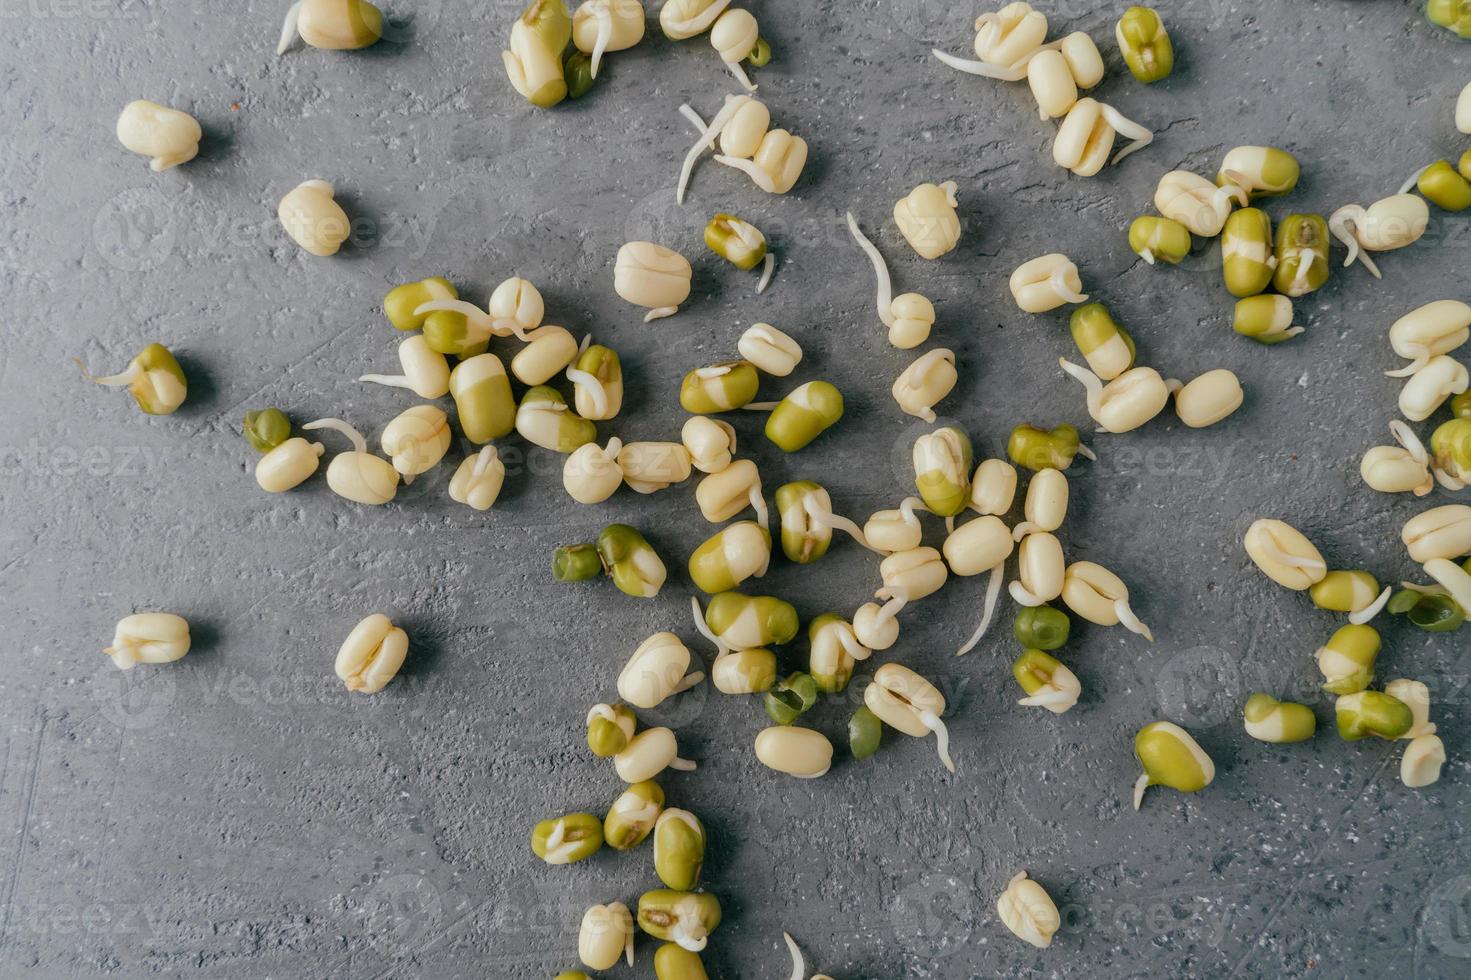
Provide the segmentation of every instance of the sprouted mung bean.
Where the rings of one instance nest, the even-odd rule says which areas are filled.
[[[1216,369],[1207,372],[1184,384],[1172,379],[1165,382],[1175,398],[1176,414],[1185,425],[1192,428],[1202,428],[1214,425],[1233,414],[1244,403],[1244,393],[1237,375],[1226,369]]]
[[[572,20],[568,13],[564,0],[532,0],[513,24],[507,50],[502,52],[503,63],[508,77],[516,91],[534,105],[543,108],[551,108],[566,98],[568,91],[563,65],[563,53],[572,37]]]
[[[755,226],[733,215],[718,213],[707,223],[704,233],[704,240],[707,247],[743,271],[750,271],[758,265],[763,265],[763,271],[755,291],[759,294],[765,291],[775,268],[775,257],[769,250],[766,238]]]
[[[394,625],[386,615],[375,613],[360,621],[344,641],[336,654],[334,670],[349,691],[370,694],[382,691],[398,672],[405,661],[408,649],[408,637],[404,630]]]
[[[1147,84],[1162,80],[1170,75],[1174,66],[1174,54],[1171,39],[1159,14],[1151,8],[1142,6],[1130,6],[1115,25],[1115,38],[1128,68],[1137,80]]]
[[[702,682],[705,676],[702,671],[690,671],[691,655],[687,647],[671,632],[659,632],[650,636],[639,645],[626,663],[617,680],[617,691],[623,700],[640,709],[653,709],[674,695],[690,689]]]
[[[1132,368],[1105,384],[1092,372],[1060,357],[1059,363],[1063,370],[1084,386],[1089,414],[1103,431],[1111,433],[1129,432],[1153,419],[1169,402],[1170,388],[1154,368],[1142,366]]]
[[[370,46],[381,38],[383,31],[383,16],[380,9],[366,0],[297,0],[288,10],[277,46],[277,54],[281,55],[291,48],[298,36],[307,44],[315,48],[331,50],[354,50]]]
[[[648,309],[643,321],[648,322],[674,314],[690,294],[692,270],[689,262],[680,253],[651,242],[637,241],[627,243],[620,248],[615,261],[614,288],[618,295],[632,305]]]
[[[422,335],[414,335],[401,342],[398,347],[398,356],[402,371],[401,375],[368,374],[358,377],[359,381],[412,390],[416,394],[423,398],[439,398],[449,393],[450,368],[444,354],[432,349]]]
[[[593,905],[586,910],[580,924],[578,938],[579,959],[586,966],[595,970],[611,970],[621,959],[626,959],[628,965],[632,967],[634,958],[634,927],[632,914],[624,903],[614,902],[606,905]]]
[[[1129,228],[1128,237],[1131,249],[1148,263],[1153,265],[1160,261],[1173,265],[1182,261],[1190,252],[1193,242],[1189,229],[1179,222],[1169,218],[1146,215],[1134,219]]]
[[[1252,524],[1244,536],[1244,546],[1247,553],[1262,572],[1283,587],[1304,592],[1327,575],[1327,567],[1320,552],[1302,533],[1281,520],[1259,519]]]
[[[1370,626],[1361,624],[1350,624],[1339,629],[1317,652],[1315,656],[1319,670],[1324,679],[1323,689],[1338,696],[1354,694],[1366,689],[1374,678],[1374,666],[1382,644],[1379,633]]]
[[[933,305],[928,299],[916,293],[906,293],[894,298],[892,294],[892,282],[887,265],[875,246],[860,230],[851,212],[847,212],[846,219],[850,233],[872,264],[877,282],[876,307],[880,320],[888,329],[888,341],[898,349],[913,349],[928,339],[936,317]]]
[[[1398,249],[1414,243],[1422,237],[1428,225],[1429,211],[1424,199],[1416,195],[1405,193],[1379,200],[1366,209],[1359,205],[1344,206],[1332,213],[1328,220],[1329,231],[1349,249],[1344,262],[1345,268],[1358,259],[1375,278],[1382,277],[1377,266],[1367,253]]]
[[[1283,744],[1304,741],[1312,737],[1316,729],[1316,716],[1311,707],[1298,703],[1280,701],[1262,692],[1256,692],[1249,697],[1243,708],[1244,731],[1251,737],[1259,741],[1275,744]]]
[[[1023,706],[1040,706],[1055,714],[1065,713],[1075,705],[1081,695],[1081,683],[1074,673],[1054,657],[1038,649],[1025,649],[1012,665],[1012,674],[1027,696],[1016,702]]]
[[[894,205],[893,219],[909,245],[923,258],[933,260],[953,251],[960,239],[961,227],[957,211],[958,203],[955,197],[957,186],[953,180],[940,184],[922,183]]]
[[[1431,473],[1429,452],[1412,430],[1401,420],[1393,420],[1390,424],[1391,433],[1400,445],[1372,447],[1363,457],[1360,467],[1361,477],[1368,486],[1380,492],[1391,493],[1413,492],[1417,496],[1425,496],[1433,490],[1436,478]]]
[[[289,236],[302,248],[311,254],[324,257],[336,254],[351,232],[351,224],[345,212],[335,199],[333,186],[325,180],[311,179],[300,184],[281,199],[277,211],[279,220]]]
[[[1157,721],[1144,726],[1135,736],[1134,749],[1143,771],[1134,786],[1133,805],[1135,810],[1139,809],[1145,792],[1150,786],[1161,785],[1186,793],[1195,793],[1207,786],[1214,780],[1215,768],[1211,759],[1188,732],[1171,722]]]
[[[762,491],[761,479],[755,463],[749,460],[736,460],[724,468],[703,478],[696,488],[696,501],[705,519],[713,523],[720,523],[733,517],[750,506],[754,509],[759,524],[765,528],[768,524],[768,515]]]
[[[936,736],[936,749],[942,763],[952,774],[957,770],[950,755],[948,729],[941,719],[946,707],[946,699],[935,686],[907,667],[891,662],[879,668],[864,694],[865,705],[884,723],[912,737],[923,738],[931,734]]]
[[[150,169],[155,172],[166,170],[193,159],[198,153],[202,130],[198,122],[188,113],[146,100],[135,100],[125,106],[116,123],[115,130],[119,142],[129,151],[150,158]]]
[[[1077,266],[1063,254],[1051,253],[1023,263],[1010,276],[1009,287],[1016,303],[1023,312],[1034,313],[1047,312],[1069,303],[1085,303],[1089,297],[1082,292],[1082,285]]]
[[[531,838],[531,848],[534,854],[546,863],[552,865],[565,865],[586,859],[599,850],[604,842],[601,822],[591,813],[571,813],[563,816],[541,821],[534,826]]]
[[[348,437],[353,450],[337,454],[329,463],[326,476],[329,488],[338,495],[358,503],[373,506],[386,504],[395,498],[400,480],[400,472],[387,459],[368,453],[366,440],[356,429],[340,419],[326,418],[302,425],[302,430],[330,429]]]
[[[958,380],[954,351],[938,347],[915,359],[897,378],[891,390],[894,399],[905,413],[932,423],[937,418],[932,408],[953,390]]]
[[[90,382],[109,387],[127,387],[136,404],[147,415],[165,415],[173,413],[184,403],[188,392],[187,380],[174,354],[160,343],[151,343],[132,359],[124,371],[112,376],[94,377],[77,361],[85,379]]]
[[[1291,299],[1284,295],[1267,294],[1244,297],[1236,302],[1233,314],[1233,329],[1238,333],[1265,345],[1273,345],[1287,340],[1304,332],[1305,328],[1293,324],[1293,305]]]
[[[1039,949],[1048,948],[1061,924],[1061,916],[1054,902],[1043,888],[1027,876],[1024,869],[1013,877],[997,901],[998,915],[1007,929],[1020,939]],[[1145,8],[1130,8],[1137,11]]]
[[[774,377],[785,377],[791,374],[802,359],[803,352],[799,344],[789,336],[771,325],[764,323],[755,323],[744,332],[738,342],[738,351],[745,360],[751,363],[760,371]]]
[[[112,644],[103,650],[120,670],[130,670],[138,664],[159,664],[177,661],[188,653],[191,645],[190,627],[186,620],[174,613],[134,613],[116,623]]]

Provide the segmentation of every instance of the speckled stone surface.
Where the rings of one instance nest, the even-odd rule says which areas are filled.
[[[943,687],[958,774],[947,776],[929,744],[890,732],[879,755],[808,783],[774,776],[753,759],[760,703],[698,688],[645,717],[674,726],[700,771],[663,778],[671,801],[702,816],[713,840],[704,880],[726,909],[705,961],[716,979],[787,977],[784,928],[838,980],[995,977],[1461,977],[1471,972],[1466,634],[1429,636],[1386,620],[1380,678],[1424,678],[1451,758],[1439,785],[1411,792],[1396,777],[1401,745],[1340,742],[1311,655],[1341,620],[1257,574],[1239,544],[1253,517],[1278,516],[1305,530],[1335,567],[1368,567],[1386,581],[1415,574],[1397,530],[1428,501],[1378,496],[1359,482],[1358,457],[1387,438],[1398,386],[1384,332],[1393,319],[1429,299],[1464,296],[1471,219],[1436,212],[1421,244],[1382,259],[1382,283],[1354,267],[1297,305],[1303,338],[1269,349],[1234,336],[1214,250],[1173,269],[1151,269],[1127,250],[1123,231],[1169,168],[1209,173],[1234,144],[1277,143],[1300,156],[1305,178],[1273,216],[1377,200],[1425,162],[1462,152],[1451,111],[1469,65],[1465,43],[1425,22],[1417,2],[1167,3],[1179,68],[1148,89],[1127,76],[1110,36],[1122,4],[1045,3],[1054,31],[1088,30],[1110,69],[1097,95],[1161,132],[1155,145],[1090,181],[1060,171],[1026,88],[953,73],[928,56],[930,46],[968,53],[976,7],[936,0],[753,2],[777,57],[758,77],[775,121],[809,140],[812,160],[792,194],[772,198],[707,159],[681,209],[671,192],[691,132],[676,106],[712,113],[732,82],[704,38],[676,45],[657,35],[611,59],[594,95],[550,112],[530,110],[509,88],[498,59],[515,3],[392,2],[390,40],[362,53],[272,52],[285,3],[201,4],[141,0],[15,0],[0,17],[0,278],[6,299],[0,463],[0,976],[545,978],[572,967],[582,908],[656,887],[649,849],[551,869],[528,853],[530,825],[565,810],[604,810],[620,783],[583,745],[583,716],[646,634],[671,628],[708,657],[689,621],[684,558],[709,534],[688,484],[648,498],[623,490],[601,509],[576,507],[559,488],[560,459],[506,439],[511,474],[496,509],[481,516],[447,499],[448,463],[374,510],[335,499],[320,478],[284,497],[258,492],[237,423],[244,410],[275,403],[299,421],[336,414],[376,433],[414,398],[352,379],[396,364],[380,298],[396,282],[444,273],[476,301],[513,272],[538,283],[553,321],[618,348],[629,379],[624,411],[602,437],[676,439],[680,375],[731,354],[745,325],[766,319],[797,337],[807,354],[792,383],[824,377],[845,390],[849,416],[801,455],[783,456],[761,438],[758,417],[733,419],[770,489],[814,477],[858,520],[908,492],[907,447],[924,427],[898,413],[887,389],[912,355],[889,348],[873,310],[871,272],[841,223],[850,207],[889,257],[898,289],[925,292],[940,310],[933,342],[957,351],[962,381],[940,408],[994,455],[1015,423],[1087,422],[1082,392],[1055,364],[1071,351],[1065,312],[1027,317],[1012,305],[1005,279],[1022,260],[1061,249],[1167,376],[1231,367],[1249,391],[1245,408],[1217,428],[1194,432],[1165,417],[1129,436],[1089,436],[1101,461],[1074,467],[1066,550],[1119,572],[1160,641],[1081,626],[1061,655],[1086,687],[1080,706],[1062,717],[1015,707],[1009,613],[970,657],[949,655],[975,622],[983,581],[958,579],[905,616],[901,643],[865,666],[902,660]],[[559,587],[546,572],[550,550],[619,519],[643,526],[672,569],[660,598],[635,602],[604,583]],[[616,247],[648,237],[692,257],[695,293],[679,316],[648,326],[610,288]],[[1193,798],[1156,789],[1132,812],[1133,731],[1157,717],[1185,724],[1217,762],[1215,784]],[[776,563],[761,588],[788,597],[804,616],[855,609],[877,585],[876,559],[841,537],[819,566]],[[189,403],[172,418],[144,418],[124,394],[85,386],[70,359],[114,371],[153,339],[176,348],[192,382]],[[333,651],[361,615],[388,611],[413,637],[407,668],[381,696],[349,696],[331,674]],[[192,111],[207,132],[198,160],[157,176],[112,137],[118,109],[141,96]],[[329,261],[304,255],[275,224],[279,196],[312,176],[333,181],[356,225],[353,245]],[[965,231],[958,250],[935,263],[916,258],[887,217],[895,200],[920,181],[957,180]],[[192,621],[196,648],[182,663],[119,674],[100,652],[118,618],[140,609],[171,609]],[[763,227],[782,260],[769,293],[704,250],[700,230],[721,209]],[[1051,950],[1025,947],[998,923],[994,898],[1022,867],[1049,889],[1065,921]],[[1314,703],[1322,730],[1311,743],[1274,748],[1244,736],[1239,705],[1256,688]],[[840,742],[858,683],[808,717]],[[639,966],[607,977],[651,976],[652,944],[641,939]],[[781,652],[784,670],[806,665],[802,640]]]

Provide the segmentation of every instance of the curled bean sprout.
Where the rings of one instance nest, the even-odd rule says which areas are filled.
[[[566,378],[576,384],[584,385],[593,403],[597,417],[601,417],[607,414],[609,406],[608,394],[602,383],[595,375],[580,370],[574,367],[568,367],[565,373]]]
[[[846,214],[849,229],[856,242],[869,258],[873,266],[877,283],[876,304],[879,317],[886,327],[893,327],[894,317],[892,310],[892,284],[889,271],[883,258],[871,241],[860,230],[851,212]]]
[[[1361,261],[1367,270],[1376,278],[1383,278],[1375,262],[1371,259],[1366,250],[1361,249],[1354,230],[1359,222],[1363,220],[1367,213],[1363,207],[1358,205],[1348,205],[1337,210],[1327,219],[1330,232],[1344,244],[1348,253],[1342,266],[1348,267],[1357,259]]]
[[[750,503],[757,517],[759,525],[764,529],[769,529],[769,513],[758,483],[750,488],[749,495]]]
[[[982,618],[979,625],[968,640],[956,652],[956,656],[962,656],[971,651],[980,641],[987,629],[994,613],[1005,577],[1003,561],[992,568],[985,595]]]
[[[1385,372],[1386,377],[1397,378],[1408,377],[1416,373],[1427,365],[1433,354],[1426,345],[1410,342],[1401,344],[1404,350],[1414,355],[1414,359],[1409,364],[1402,368]]]
[[[702,936],[697,938],[690,936],[687,924],[682,920],[676,920],[670,930],[670,938],[679,946],[689,951],[697,953],[705,949],[708,941],[707,937]]]
[[[1152,131],[1124,116],[1111,106],[1105,103],[1100,103],[1101,116],[1119,135],[1131,142],[1116,153],[1110,163],[1115,165],[1128,156],[1152,143],[1154,136]]]
[[[1019,579],[1008,584],[1008,591],[1012,598],[1020,605],[1027,607],[1038,607],[1044,605],[1045,601],[1036,596],[1024,587]]]
[[[343,420],[329,417],[304,424],[300,427],[305,430],[329,429],[340,433],[348,438],[352,444],[354,452],[364,454],[368,452],[366,440],[359,431]]]
[[[1361,610],[1350,615],[1348,620],[1355,625],[1362,625],[1366,624],[1378,615],[1389,601],[1393,588],[1386,586],[1373,603]]]
[[[1035,694],[1017,701],[1017,705],[1028,706],[1041,706],[1045,707],[1054,704],[1058,704],[1075,700],[1075,696],[1070,692],[1057,689],[1048,685]]]
[[[1390,422],[1390,429],[1393,436],[1418,464],[1426,464],[1429,460],[1428,452],[1421,441],[1405,422],[1397,419]]]
[[[645,315],[643,322],[648,323],[654,320],[664,318],[672,315],[678,311],[678,306],[665,306],[651,309]]]
[[[1069,270],[1065,265],[1054,271],[1049,280],[1049,285],[1061,298],[1070,303],[1085,303],[1089,298],[1087,294],[1075,292],[1066,284],[1067,274]]]
[[[1147,772],[1140,775],[1135,784],[1132,798],[1133,808],[1137,811],[1140,809],[1143,797],[1150,784],[1150,778]]]

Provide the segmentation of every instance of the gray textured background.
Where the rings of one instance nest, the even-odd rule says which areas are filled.
[[[412,397],[350,380],[394,365],[395,336],[377,306],[396,282],[444,273],[476,300],[512,272],[537,282],[554,321],[621,351],[630,395],[603,437],[675,439],[682,372],[731,354],[742,328],[764,318],[795,335],[808,354],[794,382],[822,376],[842,386],[851,408],[842,424],[802,454],[785,458],[759,437],[759,419],[736,419],[768,485],[814,476],[859,520],[905,494],[911,426],[887,392],[909,355],[889,348],[873,311],[870,271],[840,224],[851,207],[890,258],[897,286],[931,295],[963,379],[943,408],[993,454],[1015,423],[1087,422],[1081,389],[1055,369],[1070,348],[1064,315],[1019,315],[1005,281],[1020,261],[1060,248],[1167,375],[1231,367],[1248,388],[1246,408],[1214,430],[1188,431],[1166,417],[1129,436],[1090,438],[1102,461],[1075,469],[1066,548],[1120,572],[1160,642],[1081,627],[1062,654],[1085,684],[1083,703],[1063,717],[1015,708],[1008,617],[968,659],[948,655],[973,624],[983,581],[957,580],[910,615],[893,655],[945,687],[958,776],[943,773],[931,745],[891,734],[879,756],[808,783],[774,777],[752,757],[760,704],[699,689],[648,715],[676,726],[701,771],[663,779],[671,800],[702,815],[714,840],[705,879],[727,910],[706,959],[715,978],[786,977],[785,928],[838,979],[985,976],[1464,976],[1471,967],[1471,881],[1466,860],[1467,635],[1431,637],[1386,621],[1381,675],[1425,678],[1452,761],[1439,785],[1415,793],[1397,781],[1399,746],[1340,742],[1310,656],[1340,620],[1258,575],[1238,544],[1253,517],[1280,516],[1310,534],[1335,566],[1366,566],[1388,581],[1413,573],[1397,530],[1423,503],[1374,495],[1357,480],[1358,456],[1386,438],[1397,389],[1384,330],[1412,306],[1456,294],[1471,255],[1468,219],[1437,212],[1422,244],[1382,259],[1383,283],[1354,268],[1297,305],[1307,336],[1272,349],[1233,336],[1214,254],[1166,271],[1136,261],[1121,233],[1171,167],[1210,173],[1231,145],[1274,142],[1299,154],[1305,178],[1273,215],[1376,200],[1427,161],[1461,152],[1451,113],[1469,61],[1461,41],[1427,24],[1412,1],[1165,4],[1180,67],[1149,89],[1127,76],[1110,38],[1121,4],[1045,3],[1054,30],[1089,30],[1110,66],[1100,97],[1163,132],[1155,146],[1090,181],[1060,171],[1026,89],[949,72],[927,50],[968,51],[977,5],[915,0],[751,4],[777,56],[758,76],[775,121],[809,140],[812,159],[794,193],[776,198],[707,160],[680,209],[671,190],[690,132],[674,111],[686,99],[708,116],[732,84],[705,39],[674,45],[658,35],[611,59],[594,95],[551,112],[531,111],[509,88],[498,59],[516,3],[393,2],[391,40],[361,53],[272,52],[285,2],[191,5],[153,0],[0,1],[4,297],[0,699],[0,975],[546,977],[572,966],[581,909],[655,886],[648,849],[550,869],[527,852],[531,823],[566,810],[604,810],[620,784],[582,745],[582,717],[644,635],[672,627],[696,648],[682,559],[709,533],[687,485],[647,499],[623,490],[602,509],[577,508],[559,489],[560,460],[531,455],[484,516],[447,500],[452,460],[377,510],[335,499],[320,478],[285,497],[259,493],[237,422],[245,409],[276,403],[299,421],[332,413],[377,433]],[[674,572],[656,601],[549,580],[548,552],[615,519],[643,526]],[[1195,798],[1155,789],[1139,815],[1128,808],[1134,730],[1159,716],[1187,725],[1217,762],[1217,782]],[[610,289],[613,254],[629,238],[656,238],[695,260],[695,293],[680,316],[647,327]],[[152,339],[178,349],[192,384],[189,403],[170,418],[144,418],[125,395],[84,386],[69,358],[114,371]],[[112,125],[123,103],[142,96],[193,111],[208,134],[199,160],[160,176],[116,144]],[[391,613],[413,638],[405,672],[379,697],[349,696],[330,673],[333,652],[353,623],[374,609]],[[876,560],[842,539],[819,566],[776,564],[764,585],[811,614],[853,610],[876,584]],[[310,176],[334,180],[360,234],[337,259],[307,257],[276,226],[275,201]],[[966,230],[958,251],[932,264],[910,254],[886,216],[920,180],[958,180]],[[171,609],[192,621],[196,648],[182,663],[120,675],[100,652],[118,618],[137,609]],[[736,211],[767,231],[783,264],[768,294],[702,249],[699,230],[714,210]],[[1049,889],[1067,920],[1049,952],[1021,945],[995,920],[994,897],[1022,866]],[[1249,741],[1239,726],[1239,704],[1257,687],[1315,702],[1324,729],[1312,743],[1278,748]],[[852,696],[809,717],[840,739]]]

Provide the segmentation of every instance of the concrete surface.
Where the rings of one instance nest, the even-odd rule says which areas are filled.
[[[481,516],[448,501],[446,464],[376,511],[333,498],[320,478],[283,498],[258,492],[237,423],[246,409],[275,403],[299,421],[338,414],[375,434],[413,398],[351,379],[393,366],[395,337],[377,307],[396,282],[444,273],[476,300],[512,272],[539,283],[553,321],[616,346],[630,376],[624,413],[601,431],[627,440],[677,437],[677,381],[686,370],[731,355],[741,329],[763,318],[793,333],[808,354],[793,382],[822,377],[844,388],[850,415],[808,451],[786,458],[760,439],[758,418],[735,420],[768,485],[817,476],[843,512],[862,518],[908,491],[907,446],[922,428],[898,414],[887,388],[910,356],[887,347],[872,307],[870,271],[840,223],[851,207],[891,260],[897,285],[931,295],[963,380],[942,408],[992,454],[1017,422],[1086,422],[1082,389],[1060,375],[1067,313],[1027,317],[1011,305],[1005,278],[1020,261],[1061,248],[1167,375],[1231,367],[1250,393],[1241,413],[1206,432],[1163,419],[1127,437],[1090,437],[1101,462],[1075,468],[1066,548],[1120,572],[1160,642],[1080,627],[1063,654],[1086,685],[1083,703],[1062,718],[1014,707],[1008,616],[968,659],[948,653],[973,625],[983,582],[959,579],[905,618],[898,658],[945,688],[958,776],[944,774],[930,745],[890,733],[879,756],[808,783],[774,777],[752,757],[760,704],[697,689],[645,718],[675,725],[700,772],[664,778],[670,800],[703,816],[713,841],[704,881],[727,910],[706,958],[714,978],[786,977],[783,928],[833,977],[1460,977],[1471,971],[1466,634],[1431,637],[1387,620],[1380,678],[1423,677],[1452,760],[1440,784],[1415,793],[1397,781],[1399,746],[1340,742],[1311,655],[1340,621],[1256,573],[1238,543],[1253,517],[1280,516],[1310,534],[1335,566],[1366,566],[1388,581],[1413,574],[1397,529],[1428,501],[1376,496],[1358,482],[1358,457],[1386,437],[1397,389],[1384,330],[1402,312],[1460,291],[1471,250],[1468,219],[1438,212],[1423,243],[1382,260],[1382,283],[1353,268],[1298,305],[1306,337],[1269,349],[1232,335],[1214,253],[1165,271],[1136,262],[1121,233],[1169,168],[1209,172],[1238,143],[1279,143],[1302,158],[1304,181],[1272,214],[1372,202],[1425,162],[1462,151],[1451,120],[1469,49],[1422,19],[1419,2],[1170,3],[1179,69],[1149,89],[1129,79],[1109,38],[1121,4],[1044,3],[1055,30],[1090,31],[1110,66],[1100,96],[1162,132],[1156,145],[1089,181],[1059,171],[1026,89],[949,72],[927,50],[968,51],[975,5],[921,0],[753,4],[777,57],[758,77],[776,122],[807,138],[813,156],[795,192],[776,199],[707,160],[681,209],[671,191],[690,132],[674,111],[686,99],[707,116],[732,84],[706,41],[651,39],[612,59],[594,95],[551,112],[532,111],[511,92],[497,57],[517,5],[391,2],[391,40],[362,53],[272,52],[285,2],[193,6],[156,0],[40,0],[4,4],[1,274],[4,288],[0,703],[0,976],[547,977],[572,966],[581,909],[655,886],[648,849],[550,869],[527,852],[530,825],[565,810],[604,810],[620,784],[583,746],[583,716],[643,636],[671,628],[708,656],[688,622],[684,557],[710,533],[686,487],[584,510],[560,491],[560,459],[523,453],[495,510]],[[675,571],[659,599],[634,602],[607,585],[557,586],[546,570],[550,550],[619,519],[642,525]],[[1155,789],[1138,815],[1128,807],[1134,730],[1161,716],[1187,725],[1218,764],[1216,783],[1194,798]],[[696,262],[695,295],[678,317],[647,326],[610,289],[614,251],[632,237],[675,245]],[[380,697],[349,696],[331,675],[332,653],[353,623],[373,609],[392,613],[414,641],[407,669]],[[70,358],[115,371],[152,339],[181,351],[191,399],[173,418],[144,418],[124,395],[83,385]],[[160,176],[114,142],[116,112],[140,96],[192,110],[208,134],[199,160]],[[775,566],[763,585],[812,614],[853,610],[876,585],[876,560],[842,539],[818,567]],[[275,201],[308,177],[332,179],[359,226],[355,244],[331,261],[305,256],[275,225]],[[958,251],[933,264],[915,258],[886,218],[895,200],[921,180],[958,180],[966,230]],[[172,609],[194,623],[195,650],[180,664],[119,674],[100,652],[118,618],[137,609]],[[715,210],[736,211],[767,231],[783,264],[769,293],[702,250],[700,228]],[[1026,948],[996,921],[994,898],[1020,867],[1047,886],[1067,920],[1050,951]],[[1258,687],[1314,702],[1324,729],[1311,743],[1278,748],[1250,742],[1238,724],[1241,701]],[[811,723],[840,740],[856,692],[816,710]],[[785,669],[806,664],[800,641],[782,654]]]

